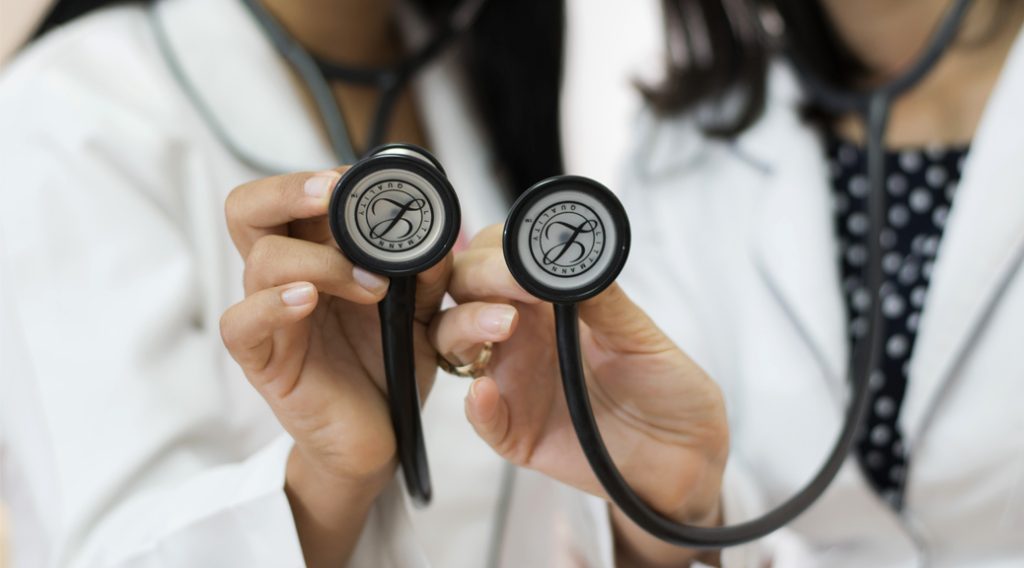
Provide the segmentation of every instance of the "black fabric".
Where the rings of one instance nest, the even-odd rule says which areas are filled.
[[[907,390],[910,361],[932,271],[967,151],[967,147],[905,149],[886,153],[886,190],[889,201],[885,225],[880,236],[883,253],[882,262],[885,278],[881,293],[884,320],[882,330],[884,346],[881,362],[870,376],[871,410],[861,437],[856,446],[856,457],[866,477],[879,496],[896,509],[902,509],[907,457],[899,424],[900,411]],[[865,153],[863,148],[830,135],[827,144],[844,295],[846,301],[851,347],[865,332],[873,295],[864,285],[864,270],[868,260],[865,240],[869,227],[866,205],[869,186],[865,172]]]

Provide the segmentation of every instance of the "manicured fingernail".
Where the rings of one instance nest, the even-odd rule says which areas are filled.
[[[337,182],[340,177],[336,172],[330,171],[326,171],[315,174],[307,180],[304,185],[304,191],[307,196],[315,198],[321,198],[325,196]]]
[[[374,294],[379,294],[386,291],[389,282],[388,279],[367,271],[359,267],[353,267],[353,278],[361,287]]]
[[[307,283],[293,286],[284,290],[281,294],[281,298],[284,304],[294,307],[306,305],[314,301],[316,294],[315,287]]]
[[[481,379],[476,379],[470,384],[469,395],[470,400],[475,400],[477,396],[477,389]]]
[[[508,332],[511,326],[517,311],[511,306],[506,306],[491,306],[484,309],[478,314],[478,324],[484,331],[495,334],[504,334]]]

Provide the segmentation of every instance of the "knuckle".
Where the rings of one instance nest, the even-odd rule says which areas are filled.
[[[225,200],[224,207],[224,212],[225,218],[229,225],[233,225],[237,220],[240,214],[241,206],[245,185],[240,185],[231,190]]]
[[[239,331],[235,323],[235,312],[238,308],[238,304],[230,308],[222,314],[219,323],[220,333],[222,341],[226,348],[230,351],[234,351],[240,343]]]
[[[271,277],[271,272],[275,262],[277,245],[275,241],[280,238],[275,235],[268,235],[260,238],[254,243],[245,259],[245,264],[243,272],[243,284],[246,290],[250,292],[263,287]]]
[[[313,249],[315,252],[310,260],[314,263],[313,268],[321,274],[328,275],[332,278],[342,281],[347,281],[352,279],[349,277],[350,271],[344,271],[341,262],[342,257],[341,252],[327,246]]]
[[[258,239],[253,245],[246,259],[245,266],[246,273],[253,273],[261,271],[274,262],[276,255],[276,251],[279,245],[279,241],[282,237],[275,235],[266,235]]]

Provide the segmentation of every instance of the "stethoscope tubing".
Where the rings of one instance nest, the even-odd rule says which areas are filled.
[[[880,360],[883,346],[881,296],[884,279],[881,238],[887,204],[885,189],[885,136],[892,100],[920,81],[937,62],[955,38],[972,0],[957,0],[944,17],[921,57],[904,75],[876,89],[863,93],[826,85],[793,61],[811,97],[833,112],[859,112],[866,123],[867,173],[870,190],[868,201],[869,230],[868,241],[869,261],[866,272],[866,284],[873,294],[869,324],[865,339],[856,344],[848,372],[852,389],[842,428],[832,451],[813,479],[798,493],[760,517],[742,523],[721,527],[705,527],[682,524],[660,514],[641,499],[626,482],[612,460],[603,441],[590,403],[580,351],[577,303],[554,303],[557,345],[564,392],[573,425],[590,466],[612,501],[636,524],[651,534],[667,542],[691,548],[716,549],[742,544],[767,535],[795,519],[823,494],[842,467],[864,423],[870,402],[869,376]]]
[[[432,499],[432,486],[420,410],[420,395],[416,378],[413,331],[416,293],[416,276],[392,277],[386,297],[377,305],[381,324],[381,337],[387,387],[387,398],[397,449],[397,454],[407,489],[414,506],[425,507]]]

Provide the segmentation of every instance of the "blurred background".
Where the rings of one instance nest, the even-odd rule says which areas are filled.
[[[567,172],[595,177],[614,188],[622,153],[629,142],[629,125],[641,102],[633,84],[636,79],[652,80],[658,75],[664,38],[658,23],[660,0],[567,0],[567,45],[563,100],[571,100],[574,104],[563,104],[563,134],[565,142]],[[4,66],[45,14],[53,0],[0,0],[0,66]]]
[[[630,141],[629,126],[640,106],[641,100],[634,86],[636,80],[654,81],[662,62],[663,34],[658,23],[660,0],[567,0],[567,41],[563,98],[562,114],[566,166],[567,172],[589,176],[604,182],[614,189],[625,150]],[[49,8],[52,0],[0,0],[0,75]],[[4,567],[7,548],[6,527],[9,522],[0,503],[0,568]],[[3,457],[2,431],[0,432],[0,461]]]

